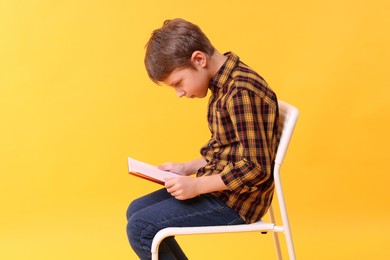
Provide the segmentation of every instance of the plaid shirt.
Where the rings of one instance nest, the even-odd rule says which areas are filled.
[[[233,53],[227,53],[228,59],[212,79],[209,87],[213,93],[209,100],[208,121],[212,136],[208,143],[201,149],[201,154],[207,162],[206,166],[198,169],[197,176],[220,174],[228,190],[211,193],[219,198],[238,213],[248,224],[259,220],[267,211],[271,203],[274,189],[273,170],[273,163],[277,147],[278,119],[278,108],[276,95],[268,86],[264,79],[240,61],[238,56]]]

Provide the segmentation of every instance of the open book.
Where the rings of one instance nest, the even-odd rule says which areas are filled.
[[[161,170],[156,167],[151,165],[134,159],[129,157],[128,160],[128,168],[129,174],[131,174],[148,180],[159,184],[163,184],[165,183],[165,179],[169,178],[176,177],[179,175],[171,172]]]

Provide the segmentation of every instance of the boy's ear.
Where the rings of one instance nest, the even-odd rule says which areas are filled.
[[[200,51],[194,51],[191,57],[191,61],[195,66],[199,66],[204,68],[205,67],[207,66],[207,58],[208,58],[206,54]]]

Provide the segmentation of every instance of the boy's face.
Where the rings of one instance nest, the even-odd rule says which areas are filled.
[[[208,65],[208,56],[203,53],[199,51],[195,51],[192,55],[191,60],[193,67],[188,67],[184,68],[176,69],[164,80],[161,82],[167,85],[173,87],[178,97],[197,98],[202,98],[206,96],[208,91],[209,83],[212,76],[211,76]]]
[[[188,66],[187,68],[177,69],[172,72],[168,77],[168,78],[163,81],[164,84],[170,86],[175,90],[178,97],[197,98],[202,98],[206,96],[208,91],[209,84],[210,78],[207,73],[207,71],[202,68],[197,67],[193,68]]]

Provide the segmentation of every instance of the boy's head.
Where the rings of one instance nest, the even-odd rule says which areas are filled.
[[[177,18],[172,20],[166,20],[161,28],[154,31],[153,32],[146,46],[145,64],[147,72],[152,81],[156,83],[164,81],[175,69],[179,69],[193,67],[191,60],[192,54],[196,51],[200,51],[210,56],[214,53],[215,50],[207,37],[198,26],[182,19]]]

